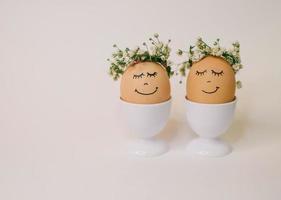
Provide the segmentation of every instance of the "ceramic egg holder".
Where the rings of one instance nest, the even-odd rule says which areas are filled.
[[[152,104],[139,104],[129,103],[125,101],[121,100],[122,105],[125,116],[125,119],[134,137],[133,141],[129,145],[129,154],[136,155],[134,156],[149,157],[158,156],[162,154],[167,152],[169,148],[166,142],[156,138],[155,137],[165,126],[168,120],[170,113],[171,104],[171,100],[166,101],[162,103]]]
[[[233,119],[234,115],[235,108],[237,100],[236,99],[233,101],[228,103],[216,104],[208,104],[198,103],[186,100],[186,112],[187,120],[189,124],[192,129],[199,137],[193,140],[188,144],[187,149],[188,153],[195,154],[203,156],[216,157],[224,156],[231,153],[232,149],[230,145],[220,139],[219,136],[226,132],[230,125]]]

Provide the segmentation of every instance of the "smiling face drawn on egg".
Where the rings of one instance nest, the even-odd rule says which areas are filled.
[[[120,88],[121,99],[128,102],[132,103],[143,104],[149,104],[160,103],[166,101],[170,99],[170,84],[168,75],[164,67],[156,63],[150,62],[141,62],[128,67],[122,76]]]
[[[235,75],[233,70],[229,63],[221,58],[212,56],[208,56],[193,64],[188,75],[186,88],[187,94],[187,99],[194,102],[212,104],[224,103],[233,101],[235,97]]]

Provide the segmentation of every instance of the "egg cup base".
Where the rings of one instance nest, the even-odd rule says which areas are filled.
[[[197,138],[192,140],[188,145],[186,151],[187,149],[188,154],[197,155],[208,157],[222,157],[227,155],[231,153],[232,151],[232,147],[227,143],[217,138],[203,138],[199,137]]]
[[[169,147],[166,142],[159,139],[153,138],[145,138],[147,139],[141,138],[137,138],[130,142],[128,149],[129,151],[129,155],[131,155],[139,157],[152,157],[159,156],[165,153],[169,150]]]

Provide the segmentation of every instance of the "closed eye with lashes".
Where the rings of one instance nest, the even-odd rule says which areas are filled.
[[[199,76],[205,75],[204,74],[208,71],[205,70],[201,72],[200,71],[196,71],[196,75]]]
[[[156,77],[157,76],[157,72],[151,73],[147,72],[147,77]]]
[[[133,79],[143,78],[141,77],[145,76],[144,73],[140,73],[142,74],[136,75],[137,74],[133,75]]]
[[[213,71],[215,70],[211,70],[213,75],[216,76],[222,76],[224,74],[223,70],[219,72]]]

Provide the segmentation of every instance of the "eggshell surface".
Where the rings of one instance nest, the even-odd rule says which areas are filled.
[[[208,56],[193,64],[190,70],[187,78],[186,87],[187,99],[194,102],[210,104],[217,104],[230,102],[235,99],[235,75],[233,70],[229,63],[223,59],[218,57]]]
[[[158,63],[148,62],[141,62],[128,67],[122,76],[121,80],[120,91],[120,95],[122,100],[132,103],[141,104],[151,104],[160,103],[169,100],[171,97],[170,84],[168,75],[165,68]]]

